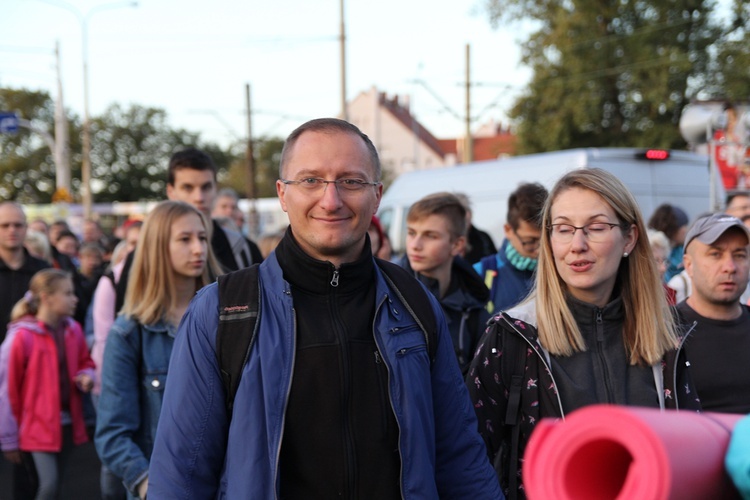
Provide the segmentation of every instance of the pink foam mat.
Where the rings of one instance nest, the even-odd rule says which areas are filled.
[[[740,498],[723,468],[724,458],[733,427],[743,415],[675,411],[607,405],[593,405],[574,412],[564,421],[544,419],[538,424],[531,437],[524,456],[524,486],[529,499],[587,500],[600,499],[729,499]]]

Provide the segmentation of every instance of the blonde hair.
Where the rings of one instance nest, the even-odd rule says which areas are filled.
[[[43,233],[32,229],[28,229],[26,235],[24,242],[27,249],[31,254],[51,263],[52,261],[51,247],[47,236]]]
[[[649,242],[652,248],[659,248],[663,250],[668,254],[671,250],[671,246],[668,238],[664,232],[653,229],[648,229],[647,234]]]
[[[195,291],[211,282],[211,277],[220,274],[220,267],[210,246],[211,226],[201,212],[187,203],[176,201],[165,201],[158,204],[148,215],[141,229],[128,281],[122,313],[133,318],[142,324],[152,324],[166,317],[167,313],[176,307],[177,293],[169,249],[172,226],[178,218],[191,214],[198,215],[207,233],[208,241],[207,264],[201,276],[195,279]]]
[[[432,215],[438,215],[443,217],[447,221],[451,239],[454,240],[467,234],[467,207],[464,203],[457,195],[447,192],[437,192],[424,197],[412,204],[407,214],[407,222],[413,222],[422,220]]]
[[[536,308],[540,343],[552,354],[563,356],[586,350],[585,341],[567,304],[565,295],[566,285],[556,269],[550,239],[551,209],[560,194],[572,188],[586,189],[598,194],[614,210],[624,232],[634,225],[637,230],[638,238],[628,258],[624,258],[620,264],[617,280],[624,306],[623,340],[632,365],[657,363],[667,351],[675,348],[677,344],[674,324],[646,234],[644,221],[636,201],[625,185],[611,173],[600,169],[578,169],[565,174],[554,186],[544,206],[542,217],[543,228],[538,268],[536,278]]]
[[[66,280],[72,280],[71,273],[59,269],[49,268],[37,272],[31,279],[29,285],[29,289],[19,301],[13,307],[10,318],[12,322],[26,315],[36,316],[39,310],[41,293],[45,293],[49,294],[53,293],[59,289],[60,283]]]

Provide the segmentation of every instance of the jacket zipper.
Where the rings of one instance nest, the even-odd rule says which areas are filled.
[[[339,283],[339,272],[338,268],[335,268],[333,274],[330,284],[333,287],[337,287]]]
[[[683,349],[685,343],[687,339],[692,332],[697,326],[697,321],[694,321],[689,329],[681,339],[677,348],[677,351],[675,355],[675,363],[674,363],[672,376],[673,382],[673,388],[675,392],[674,396],[675,404],[675,410],[679,410],[678,388],[677,371],[679,362],[680,355]],[[690,366],[689,360],[685,360],[686,366]]]
[[[544,355],[538,351],[536,347],[526,336],[522,334],[504,314],[501,316],[508,326],[528,344],[540,359],[548,372],[552,381],[555,390],[554,391],[560,413],[561,419],[565,421],[565,415],[556,382],[550,365]]]
[[[613,391],[611,382],[611,378],[605,356],[603,347],[604,339],[604,328],[602,314],[602,310],[599,308],[596,309],[596,328],[597,352],[602,369],[604,380],[604,385],[606,392],[607,403],[613,404]]]
[[[354,496],[356,481],[356,455],[354,449],[354,439],[352,435],[351,392],[351,369],[349,345],[341,332],[343,331],[343,325],[340,318],[336,318],[335,324],[339,327],[335,328],[341,347],[343,373],[344,373],[342,390],[342,394],[346,396],[342,425],[343,430],[346,455],[346,462],[345,466],[346,478],[344,497],[347,498]],[[334,270],[334,279],[331,283],[332,287],[338,286],[338,270]],[[333,308],[338,311],[338,306]]]

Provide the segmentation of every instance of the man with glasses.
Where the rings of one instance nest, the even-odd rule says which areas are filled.
[[[340,119],[320,119],[305,123],[289,135],[282,152],[277,194],[291,224],[277,247],[258,268],[260,295],[254,343],[244,366],[231,414],[227,409],[215,344],[219,322],[219,287],[207,286],[192,300],[176,336],[161,416],[150,465],[148,498],[398,498],[418,496],[428,498],[502,498],[494,471],[487,459],[439,304],[428,293],[424,294],[437,324],[436,351],[431,361],[425,335],[373,257],[367,231],[381,199],[380,164],[374,145],[358,128]]]
[[[473,267],[484,280],[485,285],[490,289],[490,301],[487,306],[490,313],[505,310],[517,304],[526,296],[533,286],[533,277],[537,264],[541,236],[540,215],[548,194],[546,189],[539,183],[523,183],[508,198],[507,222],[504,226],[505,239],[496,255],[485,257]]]
[[[28,289],[31,278],[39,270],[50,267],[50,264],[40,259],[31,256],[24,246],[27,228],[26,218],[21,206],[13,202],[1,202],[0,207],[0,343],[4,339],[12,308]]]
[[[467,222],[465,204],[455,195],[445,191],[427,196],[412,204],[407,215],[406,255],[399,264],[413,272],[416,278],[420,280],[440,302],[444,311],[458,361],[463,374],[467,371],[480,337],[490,316],[485,307],[489,298],[489,291],[483,283],[481,278],[461,255],[466,245]]]

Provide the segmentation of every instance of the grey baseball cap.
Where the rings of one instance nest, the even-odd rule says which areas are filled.
[[[725,233],[729,228],[736,227],[742,230],[750,243],[750,231],[739,218],[723,213],[716,213],[698,218],[688,231],[685,240],[684,247],[685,249],[694,238],[707,245],[711,245]]]

